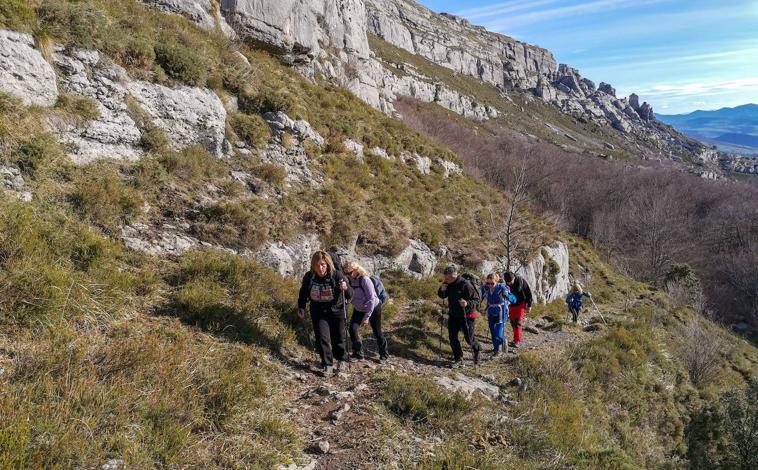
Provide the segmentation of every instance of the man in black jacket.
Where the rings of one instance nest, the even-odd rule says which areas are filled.
[[[533,300],[532,293],[529,285],[525,279],[510,272],[504,273],[504,280],[506,284],[510,289],[512,294],[516,297],[516,303],[509,305],[509,318],[514,334],[514,340],[508,344],[513,348],[518,348],[522,337],[522,332],[523,318],[531,311]]]
[[[449,266],[444,271],[444,279],[438,291],[439,297],[448,299],[449,314],[448,325],[449,340],[453,353],[453,367],[463,367],[463,351],[457,334],[462,330],[464,334],[465,341],[470,345],[473,351],[473,359],[475,364],[479,364],[480,346],[474,335],[474,323],[479,302],[479,293],[472,283],[460,277],[456,266]]]

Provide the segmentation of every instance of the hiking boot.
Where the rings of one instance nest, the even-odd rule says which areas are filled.
[[[353,353],[351,356],[352,359],[359,360],[364,360],[365,358],[363,354],[361,353]]]
[[[347,361],[337,361],[337,365],[334,369],[334,375],[338,375],[339,373],[344,372],[347,368],[346,363],[347,365]]]
[[[386,355],[380,355],[379,360],[381,362],[385,362],[389,360],[389,356],[385,354]]]
[[[456,358],[457,359],[454,359],[452,365],[451,363],[451,368],[454,369],[464,368],[464,363],[462,358]]]
[[[480,361],[480,350],[475,350],[473,354],[473,361],[475,365],[478,365]]]
[[[492,353],[493,358],[497,358],[500,354],[500,350],[498,349],[494,349]]]
[[[322,376],[327,377],[328,377],[334,374],[334,370],[333,366],[329,365],[327,365],[323,367],[322,372]]]
[[[516,343],[512,342],[514,341],[510,341],[509,340],[508,345],[510,348],[515,348],[517,347]]]

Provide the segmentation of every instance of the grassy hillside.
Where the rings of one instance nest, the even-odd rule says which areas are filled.
[[[296,284],[253,261],[217,250],[190,252],[178,258],[148,256],[126,250],[117,237],[123,224],[138,222],[156,224],[197,214],[196,198],[203,194],[211,199],[193,219],[192,232],[204,241],[232,248],[254,248],[273,238],[287,238],[301,231],[317,231],[326,245],[362,235],[365,251],[392,253],[411,235],[450,248],[456,261],[471,263],[498,250],[487,234],[486,204],[504,205],[505,195],[467,175],[445,179],[440,173],[424,176],[403,163],[372,156],[360,163],[340,144],[347,136],[397,153],[405,151],[457,160],[449,150],[370,108],[347,93],[322,83],[310,84],[263,52],[232,44],[178,17],[156,13],[133,1],[6,1],[0,8],[1,26],[32,32],[43,50],[53,44],[98,48],[135,76],[159,82],[203,85],[240,98],[241,114],[230,116],[228,134],[259,145],[269,137],[259,113],[278,108],[308,120],[330,141],[323,151],[312,149],[309,161],[327,177],[321,190],[291,188],[279,199],[254,196],[229,177],[232,170],[248,170],[278,191],[284,188],[280,170],[241,154],[219,161],[200,148],[172,151],[157,129],[142,135],[146,155],[136,164],[106,161],[76,167],[43,125],[51,112],[73,119],[92,119],[92,103],[67,96],[52,110],[25,107],[6,95],[0,95],[0,163],[20,168],[35,197],[29,204],[5,197],[0,204],[0,469],[98,467],[109,459],[120,459],[131,468],[266,468],[303,459],[302,452],[314,444],[309,431],[323,422],[303,411],[303,393],[320,382],[307,371],[314,357],[309,351],[308,329],[296,319]],[[375,429],[372,440],[347,441],[348,454],[369,458],[378,466],[416,462],[423,468],[503,468],[616,468],[685,467],[688,458],[706,460],[711,454],[691,456],[693,450],[723,444],[701,432],[691,442],[688,426],[721,412],[717,400],[725,389],[742,389],[758,363],[757,351],[714,325],[704,324],[720,348],[712,378],[695,386],[675,346],[683,328],[694,321],[691,311],[675,307],[667,296],[614,272],[585,242],[538,222],[545,243],[559,237],[569,240],[574,274],[589,269],[594,275],[591,287],[611,323],[599,333],[587,333],[571,325],[562,325],[571,339],[465,372],[473,376],[491,375],[503,387],[516,375],[528,386],[510,402],[467,399],[439,388],[430,376],[447,372],[437,367],[436,279],[414,280],[393,272],[384,275],[393,300],[385,320],[392,330],[391,354],[411,358],[419,370],[370,369],[352,377],[367,384],[371,393],[357,407],[367,429]],[[560,303],[535,309],[534,316],[562,314]],[[253,64],[243,67],[231,51],[237,49]],[[343,422],[333,433],[356,428]],[[209,184],[223,190],[208,194]]]

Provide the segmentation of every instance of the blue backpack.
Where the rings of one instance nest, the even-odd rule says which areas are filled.
[[[390,298],[380,278],[376,275],[371,275],[370,278],[374,286],[376,293],[382,304],[383,304]]]
[[[578,309],[582,309],[583,303],[582,294],[578,293],[571,293],[570,295],[569,293],[568,303],[570,308]]]

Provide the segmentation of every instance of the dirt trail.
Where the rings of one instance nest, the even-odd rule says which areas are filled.
[[[406,326],[413,309],[406,307],[385,327],[391,358],[387,363],[379,363],[376,353],[376,344],[369,330],[363,330],[364,344],[368,359],[350,363],[347,370],[334,377],[321,377],[317,355],[313,353],[295,359],[288,366],[290,377],[296,385],[289,392],[292,405],[289,411],[299,428],[306,444],[306,454],[312,459],[308,464],[283,467],[293,470],[376,468],[376,461],[366,461],[367,456],[392,456],[402,449],[388,448],[381,438],[387,432],[382,423],[376,419],[375,406],[381,406],[382,396],[376,380],[377,372],[394,371],[433,378],[447,376],[459,373],[486,383],[492,380],[493,361],[506,362],[513,352],[493,358],[490,352],[492,348],[485,320],[480,319],[476,336],[482,346],[482,362],[477,368],[472,364],[470,348],[463,348],[467,367],[454,370],[450,369],[450,352],[447,338],[442,340],[443,356],[432,359],[415,353],[398,339],[400,331]],[[517,354],[547,350],[558,347],[568,341],[583,341],[593,336],[595,332],[584,332],[581,327],[568,327],[541,319],[526,319],[522,344]],[[431,452],[436,442],[425,442],[416,436],[409,435],[393,440],[402,446],[410,446],[422,453]],[[439,344],[439,330],[427,332],[433,344]],[[508,325],[506,336],[512,336],[512,331]],[[408,432],[393,428],[393,432]],[[584,318],[591,318],[588,312]]]

